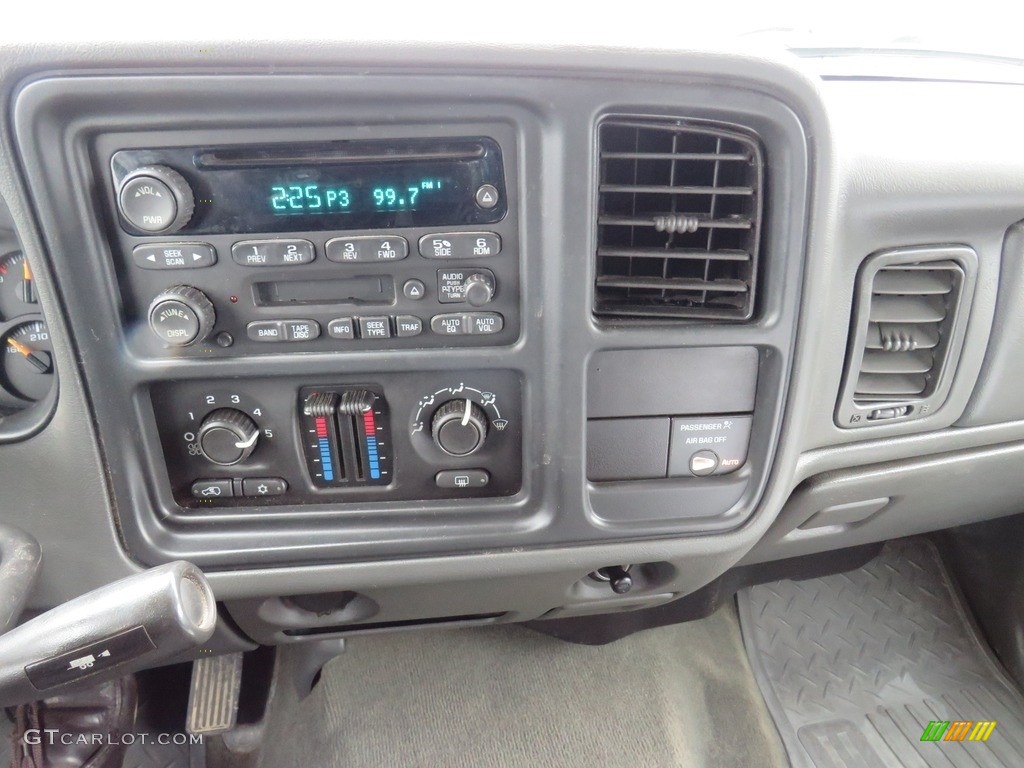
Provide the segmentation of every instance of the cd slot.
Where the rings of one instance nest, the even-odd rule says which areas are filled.
[[[404,144],[363,142],[277,147],[231,148],[207,150],[196,154],[195,163],[198,168],[214,170],[286,166],[298,164],[309,165],[360,163],[394,163],[414,161],[469,161],[481,159],[487,151],[479,141],[461,142],[416,143]]]
[[[389,305],[395,302],[395,288],[393,276],[388,275],[375,276],[358,276],[349,278],[301,281],[272,281],[255,283],[253,287],[254,300],[257,306],[268,307],[321,305]]]

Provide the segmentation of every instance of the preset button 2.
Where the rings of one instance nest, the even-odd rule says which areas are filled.
[[[240,265],[250,267],[294,266],[310,263],[315,259],[315,251],[312,243],[306,240],[250,240],[234,243],[231,250],[233,260]]]

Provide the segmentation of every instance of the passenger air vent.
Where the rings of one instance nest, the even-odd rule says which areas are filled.
[[[763,162],[760,144],[753,136],[726,125],[674,119],[636,119],[614,118],[603,121],[599,128],[599,170],[595,315],[622,318],[658,318],[749,319],[753,312],[763,198]]]
[[[977,257],[973,250],[962,247],[907,249],[878,254],[867,261],[861,271],[843,392],[837,410],[837,424],[846,428],[927,416],[938,408],[946,398],[960,353],[974,287]]]

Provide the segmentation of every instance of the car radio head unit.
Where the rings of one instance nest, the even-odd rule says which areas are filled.
[[[365,139],[345,137],[275,143],[114,145],[101,161],[109,173],[112,209],[109,230],[125,295],[126,331],[137,352],[144,355],[214,357],[275,353],[509,345],[519,337],[519,245],[513,140],[499,131],[494,137],[486,135]]]
[[[494,224],[507,214],[501,151],[495,140],[480,137],[463,139],[383,141],[352,141],[215,148],[176,148],[123,150],[114,154],[110,163],[115,184],[119,189],[119,213],[124,230],[137,234],[162,234],[181,229],[198,235],[237,232],[284,232]],[[176,211],[161,215],[160,207],[175,202]],[[191,204],[192,209],[186,221],[175,222]]]

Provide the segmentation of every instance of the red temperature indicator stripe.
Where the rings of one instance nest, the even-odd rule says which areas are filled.
[[[363,415],[365,433],[367,437],[375,436],[376,429],[375,424],[375,419],[372,410],[364,411],[364,417]]]
[[[326,417],[315,417],[315,424],[317,436],[321,438],[326,438],[328,435]]]

